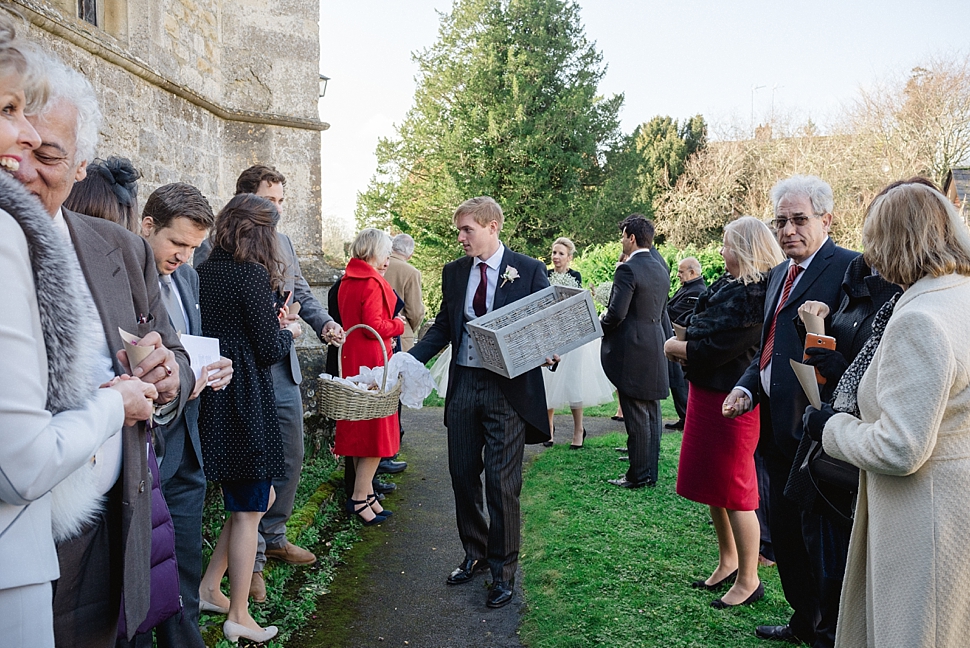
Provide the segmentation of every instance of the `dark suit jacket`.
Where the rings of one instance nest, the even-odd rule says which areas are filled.
[[[174,352],[179,366],[181,391],[179,408],[183,406],[194,385],[189,359],[179,341],[161,298],[153,253],[147,241],[114,223],[62,209],[80,264],[102,322],[110,351],[114,354],[124,348],[118,327],[141,337],[153,330],[158,331],[165,346]],[[151,543],[151,484],[147,465],[145,425],[123,428],[122,512],[123,588],[127,629],[132,636],[147,614],[149,602]],[[113,357],[115,373],[122,374],[128,371]],[[138,324],[140,315],[148,318],[148,323]]]
[[[678,290],[670,299],[667,308],[670,320],[674,323],[679,323],[686,326],[687,322],[680,322],[681,318],[686,314],[692,313],[696,304],[698,298],[706,289],[706,285],[702,276],[697,278],[684,284]]]
[[[278,248],[284,267],[284,284],[281,292],[293,291],[291,302],[299,302],[301,306],[299,315],[313,330],[320,339],[325,325],[333,319],[312,293],[308,283],[303,275],[293,243],[288,236],[277,231]],[[302,373],[296,350],[296,343],[290,349],[288,360],[291,377],[296,385],[302,383]],[[207,238],[197,249],[193,258],[193,265],[197,268],[208,258],[212,249],[212,238]]]
[[[203,465],[198,427],[199,406],[200,398],[187,402],[181,414],[169,425],[162,427],[159,431],[164,441],[165,457],[160,466],[160,479],[164,482],[173,476],[179,466],[188,441],[188,451],[194,453],[200,465]],[[201,317],[199,307],[199,280],[196,271],[187,264],[182,264],[172,275],[172,279],[177,289],[188,320],[187,334],[202,336]]]
[[[836,246],[831,239],[827,239],[801,277],[777,317],[771,367],[770,404],[771,426],[762,425],[761,444],[772,443],[788,459],[793,459],[802,433],[802,417],[808,402],[789,363],[789,359],[802,360],[804,346],[793,321],[799,306],[807,300],[821,301],[828,305],[834,314],[840,302],[842,280],[849,264],[859,253]],[[787,260],[770,270],[764,311],[765,317],[761,341],[763,348],[766,334],[783,288],[789,265]],[[737,385],[749,390],[756,405],[761,399],[760,349]]]
[[[445,265],[442,272],[442,302],[440,310],[431,327],[422,339],[408,352],[424,364],[450,343],[453,351],[449,372],[448,398],[451,398],[457,357],[465,321],[464,315],[466,291],[473,262],[473,258],[467,256]],[[539,367],[512,379],[500,379],[501,389],[513,408],[527,424],[525,438],[526,443],[539,443],[550,440],[543,378]],[[549,286],[546,268],[542,263],[530,257],[516,253],[506,247],[499,270],[500,277],[510,264],[519,271],[519,278],[502,286],[501,280],[496,288],[492,310],[495,310]],[[445,411],[445,425],[448,426],[446,406]]]
[[[604,371],[617,390],[637,400],[661,400],[667,397],[669,387],[667,361],[662,351],[666,337],[663,324],[669,288],[669,270],[646,250],[634,255],[616,269],[608,308],[601,321],[604,335],[601,350],[601,360]]]

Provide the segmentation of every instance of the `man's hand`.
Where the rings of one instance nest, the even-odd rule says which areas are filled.
[[[154,409],[153,401],[159,396],[155,386],[124,374],[101,386],[105,388],[110,388],[120,393],[123,398],[125,416],[124,425],[129,426],[148,419],[152,416]]]
[[[664,347],[664,353],[668,360],[679,363],[682,365],[686,364],[687,356],[687,342],[672,337],[665,342]]]
[[[179,367],[174,353],[163,345],[160,335],[157,331],[151,331],[137,342],[138,347],[153,348],[152,352],[135,368],[130,367],[126,351],[122,350],[117,353],[118,360],[130,371],[132,376],[155,386],[157,393],[156,404],[164,404],[170,402],[177,396],[180,387],[179,378]]]
[[[342,345],[345,339],[345,333],[341,326],[336,321],[331,321],[324,325],[321,334],[321,340],[325,343],[333,345],[338,347]]]
[[[722,415],[727,418],[735,418],[753,409],[751,399],[742,389],[734,388],[725,399],[722,405]]]
[[[224,389],[229,383],[233,374],[232,360],[220,356],[219,360],[203,367],[201,373],[200,377],[196,382],[195,386],[189,400],[196,399],[206,386],[210,386],[215,392]]]

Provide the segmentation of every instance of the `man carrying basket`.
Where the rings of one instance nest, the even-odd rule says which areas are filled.
[[[525,443],[539,443],[550,440],[543,380],[538,367],[510,380],[484,368],[464,323],[550,286],[544,263],[507,249],[498,238],[504,221],[502,209],[492,197],[483,196],[464,201],[452,216],[465,257],[445,265],[442,272],[442,304],[434,323],[421,341],[408,352],[424,364],[450,343],[453,349],[445,408],[445,422],[448,432],[449,467],[455,496],[458,532],[465,552],[465,560],[448,576],[447,583],[455,585],[471,581],[476,573],[489,568],[494,578],[485,602],[489,608],[505,607],[512,599],[520,542],[520,515],[519,498],[522,482],[521,467]],[[489,515],[487,521],[483,511],[482,472]]]

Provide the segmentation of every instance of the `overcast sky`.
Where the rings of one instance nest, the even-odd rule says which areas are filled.
[[[609,69],[599,87],[603,95],[625,93],[621,127],[627,132],[658,114],[680,119],[701,113],[715,129],[731,126],[747,127],[754,111],[755,121],[763,121],[771,114],[795,114],[799,120],[810,118],[823,126],[857,95],[858,89],[906,72],[933,55],[970,53],[970,0],[814,0],[805,3],[788,0],[580,0],[587,38],[595,43]],[[351,232],[357,192],[365,190],[376,166],[374,152],[379,136],[391,136],[412,104],[417,69],[410,54],[433,44],[437,37],[439,11],[450,10],[451,0],[359,0],[344,2],[321,1],[321,72],[331,78],[319,114],[332,127],[322,134],[322,185],[324,217],[340,219]]]

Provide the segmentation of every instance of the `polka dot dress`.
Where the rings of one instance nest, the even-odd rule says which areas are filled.
[[[237,263],[227,251],[215,247],[208,259],[198,268],[203,335],[220,339],[220,352],[233,361],[234,376],[226,389],[216,392],[210,389],[203,390],[200,410],[199,427],[206,478],[213,481],[272,478],[282,476],[284,471],[283,452],[271,372],[271,366],[288,355],[293,340],[289,331],[280,329],[277,314],[278,295],[271,289],[268,271],[256,263]]]

